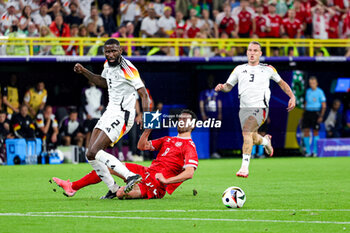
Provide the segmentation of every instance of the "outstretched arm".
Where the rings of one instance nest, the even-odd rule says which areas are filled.
[[[218,92],[220,91],[225,92],[230,92],[232,90],[233,86],[231,84],[227,83],[223,84],[219,84],[215,87],[215,91]]]
[[[295,108],[295,104],[296,100],[294,95],[290,87],[285,81],[281,79],[278,83],[278,84],[283,91],[290,97],[290,99],[288,103],[288,107],[287,108],[288,112],[294,109]]]
[[[107,84],[106,80],[99,75],[97,75],[91,72],[87,69],[82,66],[81,64],[77,63],[74,67],[74,71],[79,74],[83,74],[88,80],[96,84],[96,86],[102,87],[103,88],[107,88]]]
[[[178,175],[173,177],[171,177],[167,179],[164,177],[162,173],[157,173],[155,176],[155,178],[161,182],[161,183],[168,184],[176,183],[185,181],[189,179],[192,179],[195,169],[194,167],[190,166],[188,167],[186,167],[184,171]]]
[[[138,142],[137,147],[138,149],[142,151],[146,150],[150,150],[152,149],[152,145],[151,144],[149,140],[148,142],[148,138],[152,130],[153,129],[145,129],[145,130],[142,134]]]

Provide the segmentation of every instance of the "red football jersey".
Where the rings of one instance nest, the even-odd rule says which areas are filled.
[[[255,15],[256,28],[256,32],[255,32],[258,36],[259,38],[263,38],[267,36],[266,28],[270,26],[270,21],[268,17],[264,15],[261,16],[257,15],[256,17]]]
[[[236,23],[233,17],[223,17],[221,21],[219,23],[219,33],[223,32],[224,30],[229,37],[231,36],[231,32],[235,30],[236,26]]]
[[[186,167],[191,166],[196,169],[198,166],[198,157],[195,145],[191,138],[171,137],[167,136],[162,138],[151,141],[152,151],[159,151],[156,159],[152,163],[148,169],[156,173],[162,173],[166,179],[172,177],[179,175]],[[182,182],[179,183],[176,183],[167,185],[166,190],[170,195]]]
[[[253,15],[248,11],[243,11],[243,10],[239,12],[237,16],[239,20],[239,33],[241,34],[250,33],[252,29],[252,19]]]
[[[201,31],[200,30],[200,29],[196,27],[197,28],[189,27],[191,28],[187,29],[187,34],[188,38],[195,38],[196,34]]]
[[[294,22],[292,22],[287,18],[283,20],[283,26],[285,31],[289,38],[296,38],[297,33],[300,31],[302,31],[302,25],[298,19],[295,19]]]
[[[329,21],[328,34],[328,38],[332,39],[335,38],[339,38],[339,28],[338,30],[339,26],[340,16],[339,14],[336,14],[332,16]]]
[[[269,33],[268,32],[268,37],[279,38],[280,36],[280,27],[282,24],[282,18],[278,15],[276,14],[272,16],[273,15],[269,14],[267,15],[270,20],[271,24],[271,29]]]

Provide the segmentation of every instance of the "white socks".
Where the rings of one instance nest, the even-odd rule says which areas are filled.
[[[119,187],[115,182],[108,169],[104,164],[97,160],[88,160],[89,163],[93,168],[101,179],[108,187],[113,193],[117,191],[119,188]]]
[[[243,154],[242,157],[242,163],[241,167],[243,167],[248,168],[250,163],[250,159],[251,155],[247,154]]]
[[[264,136],[263,138],[260,134],[259,136],[262,138],[262,143],[260,144],[264,146],[268,145],[268,141]]]
[[[102,150],[101,150],[96,154],[95,159],[99,161],[105,165],[109,167],[119,174],[123,176],[126,179],[130,176],[136,175],[135,174],[128,170],[125,165],[122,164],[117,158],[110,154]]]

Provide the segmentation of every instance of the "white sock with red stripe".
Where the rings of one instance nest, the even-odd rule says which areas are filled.
[[[96,154],[95,159],[101,162],[122,176],[126,179],[130,176],[136,175],[135,174],[127,169],[125,165],[120,162],[116,157],[102,150],[101,150]]]
[[[108,187],[113,193],[117,191],[119,188],[119,187],[115,182],[108,169],[106,165],[97,160],[88,160],[89,163],[93,168],[101,179]]]

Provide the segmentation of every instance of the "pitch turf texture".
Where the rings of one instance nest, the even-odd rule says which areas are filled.
[[[202,160],[192,180],[186,182],[171,196],[167,195],[161,200],[99,200],[99,197],[107,192],[106,186],[102,183],[81,189],[73,198],[63,197],[61,189],[48,182],[52,176],[75,180],[86,174],[91,168],[89,164],[72,165],[0,166],[0,232],[141,232],[145,233],[152,232],[350,232],[350,158],[274,158],[272,159],[256,159],[251,161],[251,172],[248,180],[234,176],[241,163],[241,159]],[[229,186],[239,186],[246,192],[247,200],[243,208],[234,210],[226,208],[221,201],[222,192]],[[198,192],[196,196],[192,195],[194,189]],[[143,165],[150,165],[146,161]]]

